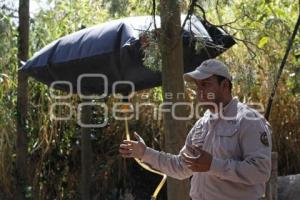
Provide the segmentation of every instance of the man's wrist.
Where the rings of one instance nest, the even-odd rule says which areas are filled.
[[[149,147],[146,147],[144,154],[141,159],[143,162],[149,163],[153,160],[155,160],[157,156],[158,157],[159,156],[159,152]]]
[[[147,148],[147,146],[143,146],[143,149],[139,157],[137,158],[141,160],[142,160],[143,157]]]

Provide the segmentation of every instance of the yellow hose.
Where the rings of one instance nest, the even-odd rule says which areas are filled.
[[[137,163],[143,168],[153,173],[163,176],[163,177],[159,184],[155,190],[151,197],[151,200],[156,200],[157,198],[157,196],[160,191],[165,183],[167,179],[167,175],[158,171],[155,170],[151,168],[151,167],[144,163],[140,160],[136,158],[134,158]],[[125,125],[126,139],[129,140],[130,140],[130,135],[129,130],[127,117],[125,117]],[[124,108],[125,109],[126,109],[125,105]]]

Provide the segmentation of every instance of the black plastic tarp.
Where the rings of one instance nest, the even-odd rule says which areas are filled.
[[[81,85],[81,92],[85,94],[102,94],[105,86],[110,94],[113,83],[117,81],[130,81],[135,85],[135,90],[139,90],[153,87],[161,85],[161,76],[160,72],[156,72],[149,69],[143,65],[143,49],[141,48],[140,35],[146,31],[151,31],[154,29],[153,16],[142,16],[138,17],[130,17],[112,21],[89,28],[84,29],[58,39],[54,41],[36,53],[20,70],[28,74],[39,81],[49,85],[55,81],[66,81],[72,84],[72,92],[77,93],[78,77],[83,74],[101,74],[107,77],[107,86],[98,78],[83,78]],[[225,31],[199,19],[195,16],[191,16],[191,18],[186,22],[183,33],[184,65],[184,71],[187,72],[191,71],[205,60],[217,56],[235,44],[234,40]],[[206,46],[197,54],[191,38],[196,38],[201,39]],[[116,92],[127,93],[130,88],[125,83],[123,87],[119,85]],[[70,87],[66,84],[56,84],[54,88],[68,91]],[[156,16],[156,27],[160,28],[160,19]],[[182,15],[182,23],[186,17]]]

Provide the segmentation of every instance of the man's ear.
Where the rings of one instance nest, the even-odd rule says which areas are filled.
[[[224,79],[221,84],[222,84],[222,86],[225,90],[227,88],[229,91],[229,81],[226,79]]]

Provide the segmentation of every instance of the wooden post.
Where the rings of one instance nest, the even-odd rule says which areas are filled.
[[[28,97],[27,93],[28,89],[28,79],[27,75],[18,72],[17,98],[17,127],[16,150],[16,188],[15,197],[17,200],[21,200],[25,199],[26,192],[26,188],[28,184],[27,163],[27,142],[26,123],[27,113]],[[29,0],[19,0],[19,24],[18,31],[19,35],[18,46],[18,61],[26,61],[28,57],[29,41]]]
[[[91,175],[92,155],[92,148],[91,143],[90,128],[85,127],[81,127],[81,181],[80,185],[81,193],[81,199],[84,200],[90,200],[91,198],[90,187],[91,189]],[[81,122],[85,124],[86,124],[90,123],[92,114],[91,105],[87,105],[82,107],[81,114]]]
[[[272,167],[271,176],[269,180],[266,185],[266,197],[263,199],[268,200],[277,200],[278,193],[277,188],[278,190],[278,184],[277,180],[278,174],[278,153],[276,152],[272,152]]]

